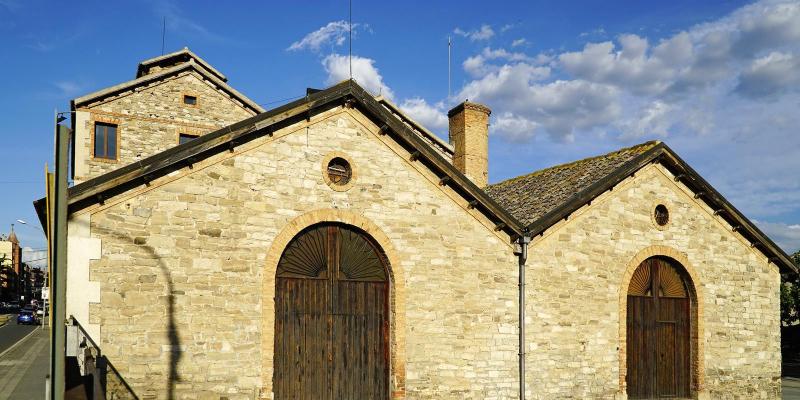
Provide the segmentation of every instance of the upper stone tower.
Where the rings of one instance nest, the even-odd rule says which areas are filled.
[[[154,74],[160,71],[185,63],[193,62],[198,64],[223,82],[227,82],[227,77],[213,67],[186,47],[185,46],[182,50],[168,54],[156,57],[140,62],[137,68],[136,79],[146,75]]]
[[[73,115],[73,180],[77,184],[189,141],[199,136],[242,120],[265,111],[262,107],[228,85],[226,76],[185,47],[179,51],[142,61],[138,64],[135,79],[74,99],[71,104]]]

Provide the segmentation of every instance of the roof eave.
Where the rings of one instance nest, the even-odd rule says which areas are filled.
[[[460,172],[448,161],[408,127],[379,103],[367,92],[352,81],[345,81],[332,87],[202,136],[194,140],[120,168],[77,185],[69,189],[69,204],[71,213],[146,183],[173,170],[178,166],[192,164],[196,158],[221,151],[232,143],[256,136],[268,130],[275,130],[277,125],[298,117],[307,117],[313,110],[343,99],[351,98],[373,116],[389,128],[387,132],[402,144],[409,146],[419,155],[417,159],[426,163],[429,168],[442,177],[444,182],[495,223],[495,230],[503,230],[513,239],[525,233],[523,225]],[[43,211],[42,207],[37,207],[37,213]],[[44,216],[39,214],[41,221]]]
[[[453,146],[449,143],[445,141],[412,118],[404,112],[395,104],[382,96],[380,96],[375,100],[389,108],[394,112],[403,118],[407,122],[413,126],[428,138],[444,149],[448,154],[452,156],[454,152]]]
[[[747,233],[750,237],[752,247],[761,247],[760,251],[765,254],[770,262],[776,263],[782,271],[798,273],[797,267],[788,255],[729,202],[673,151],[665,143],[661,142],[650,149],[626,163],[602,179],[576,194],[556,208],[547,213],[527,226],[528,234],[533,237],[541,234],[559,221],[568,217],[574,212],[604,192],[612,188],[648,164],[655,162],[667,162],[666,168],[673,167],[692,179],[684,182],[692,191],[705,193],[703,199],[716,210],[721,209],[726,211],[720,214],[722,218],[733,220],[732,226],[739,226],[743,233]]]
[[[116,95],[135,89],[136,87],[160,80],[166,77],[183,71],[189,69],[193,69],[202,75],[214,84],[221,88],[256,113],[261,113],[266,110],[262,107],[239,92],[207,70],[202,65],[198,64],[193,61],[189,61],[163,70],[153,74],[145,75],[135,79],[79,97],[72,100],[74,107],[78,107],[103,100],[105,98]]]
[[[683,183],[696,193],[702,193],[701,198],[707,203],[724,219],[734,228],[739,227],[740,232],[748,234],[747,240],[751,241],[751,247],[762,247],[761,251],[774,263],[784,271],[798,273],[798,268],[789,255],[778,246],[751,221],[746,217],[689,165],[678,156],[674,151],[664,144],[664,151],[660,159],[664,163],[668,163],[667,168],[671,166],[691,179],[690,181],[683,181]]]
[[[193,59],[211,73],[224,82],[227,82],[227,77],[196,54],[187,48],[185,48],[174,52],[144,60],[137,65],[137,71],[136,75],[137,77],[145,76],[144,72],[144,68],[152,65],[164,60],[182,55],[186,55]]]

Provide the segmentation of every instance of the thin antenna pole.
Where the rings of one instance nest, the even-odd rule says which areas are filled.
[[[452,37],[448,36],[448,97],[452,96],[451,95],[451,38]]]
[[[352,80],[353,79],[352,68],[352,0],[349,0],[349,21],[348,25],[349,35],[349,71],[350,79]]]
[[[161,55],[163,55],[165,51],[165,37],[166,23],[166,19],[167,18],[163,17],[162,22],[162,42]]]

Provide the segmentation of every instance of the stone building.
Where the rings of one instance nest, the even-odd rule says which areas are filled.
[[[20,292],[21,260],[22,250],[12,224],[10,233],[5,236],[0,234],[0,301],[20,301]]]
[[[75,185],[69,191],[67,312],[85,326],[108,360],[139,398],[512,399],[520,395],[520,349],[524,354],[524,393],[528,399],[607,399],[663,397],[780,399],[779,273],[796,271],[790,259],[663,142],[650,142],[490,185],[487,181],[489,107],[466,102],[450,110],[450,143],[442,141],[382,98],[371,95],[349,80],[266,112],[227,85],[222,75],[188,49],[141,63],[135,80],[75,100]],[[180,144],[182,133],[205,134]]]

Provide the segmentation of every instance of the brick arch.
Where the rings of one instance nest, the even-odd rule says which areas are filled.
[[[653,245],[640,250],[628,263],[623,274],[621,284],[619,288],[619,367],[619,389],[621,394],[627,394],[626,382],[627,366],[627,349],[626,345],[627,325],[627,293],[633,274],[642,262],[649,258],[657,256],[671,258],[682,266],[689,279],[690,315],[691,326],[690,331],[690,362],[692,382],[690,388],[694,395],[703,394],[705,377],[703,341],[702,341],[704,329],[703,308],[704,300],[702,290],[699,290],[700,277],[685,254],[671,247],[660,245]]]
[[[262,287],[262,335],[261,339],[262,359],[262,392],[272,393],[275,310],[275,278],[278,263],[288,243],[303,230],[312,225],[325,222],[337,222],[354,226],[359,228],[371,236],[381,247],[389,262],[390,286],[390,370],[390,384],[392,388],[391,398],[405,398],[405,345],[404,336],[400,333],[405,331],[404,288],[405,279],[401,266],[402,261],[387,235],[374,223],[360,214],[338,209],[321,209],[308,212],[293,219],[278,233],[272,243],[266,256]]]

